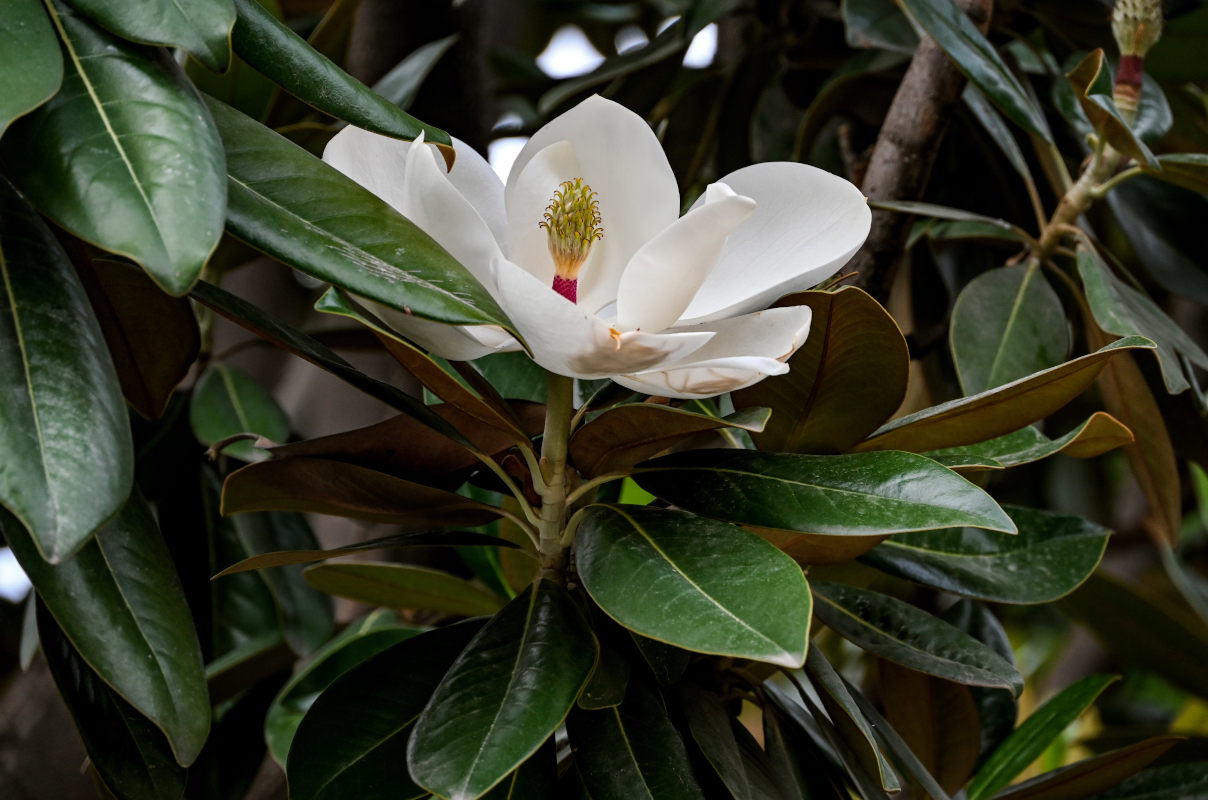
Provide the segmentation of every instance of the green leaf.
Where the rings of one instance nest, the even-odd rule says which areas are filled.
[[[228,229],[237,237],[305,273],[391,307],[427,319],[453,324],[495,324],[511,330],[507,317],[484,287],[433,239],[383,201],[297,145],[220,102],[208,98],[207,103],[226,147],[229,175]]]
[[[307,711],[323,691],[345,673],[381,652],[418,634],[416,630],[398,627],[390,611],[379,610],[351,625],[313,654],[310,660],[288,680],[270,704],[263,721],[264,739],[273,758],[283,767],[298,727]]]
[[[1021,228],[1003,219],[990,217],[963,210],[935,204],[915,201],[882,201],[868,201],[871,208],[929,217],[957,222],[972,223],[993,228],[1020,241],[1027,242],[1032,238]]]
[[[1111,96],[1111,78],[1110,71],[1105,63],[1103,49],[1095,49],[1066,76],[1074,91],[1075,98],[1095,131],[1115,149],[1138,162],[1155,170],[1160,169],[1160,165],[1150,150],[1134,133],[1128,123],[1124,121]]]
[[[1184,737],[1175,736],[1155,737],[1056,769],[1010,787],[996,795],[997,800],[1064,800],[1090,796],[1101,797],[1100,793],[1117,786],[1158,758]]]
[[[612,648],[601,645],[600,656],[595,670],[577,701],[579,707],[586,710],[596,710],[615,707],[622,702],[626,693],[630,675],[630,666],[629,661]]]
[[[235,19],[235,9],[232,0],[192,0],[183,3],[178,0],[126,0],[116,3],[106,0],[72,0],[72,5],[102,27],[123,38],[136,42],[179,47],[215,72],[225,72],[230,62],[230,38]]]
[[[234,0],[238,15],[232,35],[232,43],[237,53],[251,65],[300,99],[327,114],[347,121],[361,128],[385,135],[411,139],[423,134],[427,141],[442,146],[447,161],[452,164],[452,140],[446,132],[415,119],[353,78],[312,47],[254,0]]]
[[[666,451],[679,442],[702,433],[730,428],[757,433],[762,430],[770,414],[766,408],[749,408],[724,418],[648,403],[638,403],[621,406],[607,410],[575,432],[570,441],[569,452],[572,462],[582,475],[590,477],[627,470],[635,464]]]
[[[428,795],[408,777],[404,759],[408,741],[418,717],[454,661],[481,626],[475,621],[468,621],[417,635],[394,645],[343,673],[325,688],[303,717],[290,746],[286,767],[291,800],[414,800]]]
[[[970,782],[967,788],[969,800],[984,800],[996,794],[1043,752],[1047,746],[1090,706],[1104,689],[1118,677],[1112,676],[1091,675],[1069,686],[1036,710],[1015,731],[989,758]]]
[[[310,654],[330,638],[334,625],[332,606],[329,598],[307,585],[300,567],[289,565],[279,569],[261,571],[259,575],[271,594],[279,613],[282,630],[292,649],[300,655]],[[316,548],[318,542],[302,514],[271,512],[262,514],[242,514],[231,517],[229,521],[244,561],[259,554],[283,548]]]
[[[1158,156],[1159,170],[1146,170],[1153,176],[1202,194],[1208,194],[1208,154],[1200,153],[1177,153]]]
[[[407,763],[413,780],[432,791],[451,800],[468,800],[482,795],[533,754],[566,718],[595,665],[598,649],[594,637],[575,601],[558,585],[543,579],[513,600],[489,622],[460,655],[438,687],[417,722],[407,750]]]
[[[600,800],[703,800],[704,796],[693,775],[684,743],[669,719],[660,697],[654,689],[641,680],[632,680],[620,706],[597,711],[576,710],[567,721],[568,735],[574,748],[575,762],[590,797]]]
[[[453,34],[420,46],[388,72],[373,85],[373,91],[391,103],[403,109],[409,108],[427,76],[435,65],[460,38],[460,34]]]
[[[0,472],[0,502],[21,521],[41,556],[58,563],[77,550],[102,525],[121,508],[130,492],[133,476],[133,456],[127,412],[102,335],[76,274],[49,229],[6,183],[0,179],[0,334],[0,385],[6,387],[4,403],[0,403],[0,446],[5,466]]]
[[[555,742],[551,739],[501,782],[483,796],[481,800],[523,800],[527,798],[555,797],[558,771]]]
[[[833,453],[846,451],[894,414],[906,393],[909,353],[901,332],[891,315],[861,288],[844,287],[835,292],[809,291],[785,298],[781,304],[801,303],[812,308],[811,333],[803,347],[789,360],[790,371],[786,375],[770,377],[749,388],[732,394],[736,407],[769,406],[773,413],[764,431],[751,437],[762,450]]]
[[[992,45],[957,5],[947,0],[899,0],[899,4],[916,25],[932,37],[949,55],[958,69],[990,99],[1007,117],[1046,142],[1051,142],[1051,137],[1041,113]]]
[[[421,547],[492,547],[519,548],[517,544],[493,535],[465,532],[421,532],[392,535],[323,550],[315,549],[297,549],[266,552],[251,556],[229,566],[215,575],[214,579],[246,571],[309,563],[367,550]]]
[[[1100,570],[1089,578],[1078,590],[1060,601],[1059,608],[1067,615],[1084,626],[1111,651],[1122,664],[1139,666],[1154,672],[1187,691],[1198,695],[1208,683],[1208,625],[1190,608],[1139,582],[1127,582],[1113,577]]]
[[[1208,760],[1188,763],[1172,764],[1149,769],[1129,778],[1116,787],[1096,796],[1095,800],[1184,800],[1195,797],[1196,793],[1201,792],[1208,772]]]
[[[38,604],[38,632],[49,668],[63,700],[74,721],[92,763],[105,786],[123,800],[175,800],[183,795],[187,774],[176,762],[164,734],[101,680],[75,649],[43,605]]]
[[[854,536],[934,529],[962,525],[1015,533],[1014,525],[986,492],[928,458],[910,453],[895,452],[818,456],[721,449],[678,453],[643,464],[634,477],[647,491],[680,507],[713,517],[755,526],[808,533]]]
[[[1118,335],[1141,335],[1153,340],[1157,345],[1156,353],[1167,391],[1171,394],[1177,394],[1189,388],[1188,374],[1189,368],[1183,365],[1183,359],[1203,368],[1208,368],[1208,355],[1172,320],[1148,297],[1114,277],[1096,252],[1079,244],[1077,262],[1078,270],[1086,291],[1086,296],[1096,321],[1103,330]]]
[[[926,454],[929,458],[970,463],[988,459],[1003,468],[1032,463],[1060,452],[1076,458],[1091,458],[1130,443],[1134,440],[1133,434],[1126,426],[1105,412],[1096,412],[1079,426],[1057,439],[1050,439],[1033,426],[1024,427],[1012,433],[972,445],[930,451]]]
[[[844,22],[847,44],[855,48],[877,48],[912,54],[918,44],[918,36],[900,8],[891,0],[841,0],[840,11]]]
[[[7,5],[0,27],[0,136],[4,133],[12,121],[36,108],[56,94],[62,82],[64,68],[58,40],[39,0],[12,0]]]
[[[190,426],[197,437],[204,445],[213,445],[230,436],[240,433],[254,433],[273,442],[281,442],[288,438],[290,430],[289,420],[270,394],[249,375],[241,370],[221,363],[212,363],[198,380],[191,397],[190,406]],[[223,453],[245,461],[259,461],[268,457],[268,453],[246,440],[242,440],[223,448]]]
[[[826,625],[867,651],[900,665],[966,685],[1006,688],[1017,694],[1022,690],[1022,679],[1017,670],[992,649],[947,623],[911,605],[892,597],[846,585],[814,581],[811,585],[816,599],[815,612]]]
[[[974,701],[980,729],[978,763],[982,763],[1014,730],[1018,709],[1016,698],[1008,690],[979,687],[967,687]],[[963,599],[955,603],[941,615],[943,619],[990,647],[1007,661],[1014,664],[1015,658],[1007,633],[1002,624],[984,603]]]
[[[798,565],[758,537],[738,527],[682,512],[635,506],[596,505],[586,509],[576,535],[576,562],[583,585],[602,610],[623,626],[643,636],[692,651],[746,658],[794,667],[805,662],[811,605],[808,585]]]
[[[878,780],[882,789],[887,792],[899,792],[903,787],[891,764],[882,752],[869,722],[865,717],[842,678],[816,646],[810,650],[805,667],[826,710],[847,744],[852,748],[864,769]]]
[[[304,571],[308,583],[321,591],[373,605],[397,608],[434,610],[447,614],[462,616],[492,615],[504,605],[498,596],[474,583],[450,574],[427,568],[400,564],[357,561],[314,565]]]
[[[224,485],[222,514],[233,514],[248,511],[304,511],[408,526],[413,530],[444,526],[475,526],[489,522],[500,515],[499,509],[453,493],[394,477],[388,474],[333,460],[299,457],[249,465],[229,475]]]
[[[1073,591],[1094,571],[1105,551],[1110,531],[1080,517],[1009,506],[1005,509],[1020,530],[1017,536],[1009,537],[970,528],[906,534],[889,539],[862,556],[861,560],[890,574],[960,595],[993,602],[1035,604],[1051,602]]]
[[[291,352],[391,407],[404,412],[420,422],[457,440],[458,432],[422,403],[396,387],[362,373],[325,345],[304,333],[269,316],[253,305],[211,284],[201,281],[193,289],[190,296],[230,320],[281,348]]]
[[[124,42],[94,27],[56,0],[47,6],[62,39],[66,62],[62,90],[45,105],[12,126],[4,138],[3,156],[13,180],[39,210],[80,238],[138,262],[164,290],[177,296],[188,292],[219,241],[227,198],[223,177],[224,157],[221,142],[194,89],[167,53]]]
[[[982,392],[1061,364],[1068,356],[1071,344],[1070,331],[1060,299],[1038,267],[1017,266],[999,268],[982,273],[962,290],[953,309],[949,337],[953,358],[962,387],[966,395]]]
[[[705,758],[736,800],[749,800],[754,797],[730,716],[717,697],[686,680],[676,687],[680,707],[692,736]]]
[[[1016,140],[998,113],[989,103],[985,97],[975,86],[967,85],[962,93],[962,101],[998,146],[1014,170],[1018,173],[1025,184],[1034,186],[1030,168]]]
[[[148,505],[137,495],[128,502],[122,512],[73,557],[56,566],[44,562],[18,522],[0,510],[0,522],[6,540],[58,625],[91,668],[112,688],[167,735],[177,761],[186,766],[198,756],[210,727],[210,707],[197,635],[176,570]]]
[[[891,421],[854,449],[861,450],[908,449],[922,451],[972,444],[1004,435],[1048,416],[1088,388],[1111,357],[1135,349],[1153,349],[1154,343],[1145,338],[1129,336],[1115,341],[1092,353],[994,389],[976,395],[947,402]]]

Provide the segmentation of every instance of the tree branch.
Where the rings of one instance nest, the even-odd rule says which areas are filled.
[[[865,195],[874,200],[918,200],[922,197],[939,147],[966,80],[944,51],[929,37],[923,37],[894,98],[879,134],[862,186]],[[884,304],[887,299],[900,264],[912,217],[895,212],[873,210],[871,231],[865,245],[848,266],[859,273],[855,282]],[[985,32],[993,10],[993,0],[956,0],[958,6]]]

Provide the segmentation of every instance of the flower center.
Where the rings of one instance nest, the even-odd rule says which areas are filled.
[[[554,290],[574,303],[577,299],[577,278],[579,270],[589,255],[593,242],[602,238],[603,232],[596,193],[580,177],[562,183],[554,193],[538,227],[547,230],[549,250],[555,264]]]

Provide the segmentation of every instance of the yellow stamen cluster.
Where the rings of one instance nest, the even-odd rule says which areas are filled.
[[[557,276],[567,280],[576,280],[578,271],[589,255],[593,242],[602,238],[603,232],[596,193],[580,177],[562,183],[551,198],[539,226],[548,232],[548,248],[554,260]]]

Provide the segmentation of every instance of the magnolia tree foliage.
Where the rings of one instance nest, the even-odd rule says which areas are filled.
[[[434,33],[370,88],[343,70],[361,28],[384,23],[380,3],[231,0],[7,0],[0,27],[0,531],[33,585],[20,638],[23,663],[43,656],[76,724],[102,794],[125,800],[244,797],[266,758],[296,799],[389,798],[1189,798],[1208,792],[1208,592],[1204,576],[1205,353],[1197,335],[1207,300],[1208,6],[1201,2],[1047,2],[639,0],[631,3],[461,2],[444,9],[475,30],[459,42],[408,2],[405,25]],[[239,351],[215,348],[215,327],[234,324],[391,410],[384,422],[301,441],[264,377],[238,368]],[[529,137],[504,184],[471,144],[486,111],[439,101],[458,82]],[[559,82],[533,60],[563,23],[576,23],[607,56],[593,72]],[[314,308],[296,309],[241,298],[235,271],[296,276]],[[305,513],[390,525],[387,535],[320,546]],[[712,66],[683,66],[688,43],[714,23],[723,34]],[[409,376],[400,384],[354,366],[350,351],[388,353]],[[1099,638],[1094,656],[1066,659],[1074,622]],[[644,42],[617,55],[614,41],[640,31]],[[366,603],[333,616],[332,595]],[[904,127],[913,106],[933,117]]]

